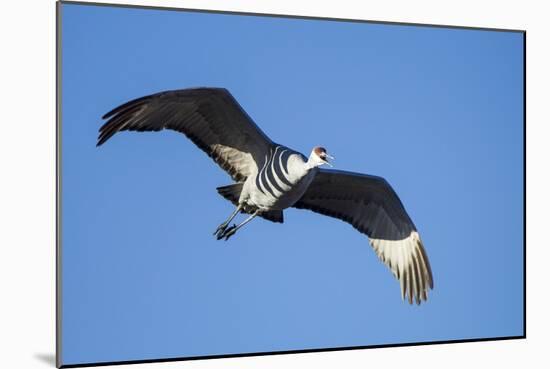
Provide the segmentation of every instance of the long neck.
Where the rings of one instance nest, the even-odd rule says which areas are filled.
[[[311,159],[306,160],[306,158],[300,154],[297,153],[297,155],[293,155],[291,160],[288,163],[288,167],[290,176],[290,180],[295,183],[299,181],[306,176],[312,171],[315,171],[316,166]]]
[[[307,161],[306,163],[305,161],[305,166],[307,170],[308,171],[312,169],[317,168],[319,165],[319,161],[316,155],[312,152],[309,157]]]

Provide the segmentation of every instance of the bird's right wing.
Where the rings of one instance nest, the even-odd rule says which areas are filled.
[[[404,208],[400,200],[391,187],[383,178],[374,176],[342,171],[321,169],[318,173],[301,199],[293,207],[311,210],[318,213],[337,218],[349,223],[360,232],[367,235],[371,244],[377,255],[390,269],[396,278],[400,281],[402,297],[408,299],[411,304],[415,299],[417,303],[427,299],[427,291],[433,287],[433,278],[428,258],[419,235],[413,223]]]
[[[157,131],[169,129],[183,133],[208,155],[236,181],[241,182],[256,171],[269,153],[273,143],[253,121],[230,93],[225,88],[194,88],[179,90],[167,91],[139,98],[128,102],[108,112],[102,119],[110,119],[100,128],[97,146],[101,145],[119,131]]]

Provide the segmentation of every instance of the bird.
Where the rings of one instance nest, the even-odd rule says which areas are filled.
[[[290,148],[272,141],[258,126],[226,88],[216,87],[199,87],[159,92],[129,101],[111,110],[101,118],[107,121],[100,127],[96,146],[101,146],[115,134],[124,131],[161,131],[165,129],[180,132],[202,150],[230,176],[234,183],[216,188],[217,192],[236,207],[230,216],[216,228],[214,235],[219,240],[227,240],[256,217],[277,223],[284,223],[283,210],[290,208],[304,209],[344,221],[366,236],[379,259],[384,263],[399,282],[402,299],[412,304],[427,301],[429,289],[433,289],[433,276],[426,251],[417,229],[394,190],[384,178],[376,176],[327,168],[322,166],[332,166],[333,158],[323,146],[315,146],[308,157]],[[229,225],[240,212],[248,216],[241,223]]]

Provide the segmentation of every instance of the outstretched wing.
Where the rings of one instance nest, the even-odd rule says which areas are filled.
[[[128,102],[108,112],[102,119],[109,119],[99,130],[97,146],[101,145],[119,131],[157,131],[169,129],[183,133],[208,155],[236,181],[242,182],[250,175],[256,172],[259,165],[264,159],[273,143],[258,127],[228,91],[222,88],[195,88],[179,90],[167,91],[139,98]]]
[[[293,206],[302,209],[306,209],[343,220],[349,223],[360,232],[368,236],[371,244],[379,258],[385,263],[400,282],[402,298],[407,298],[410,304],[415,299],[418,305],[423,300],[427,300],[428,288],[433,289],[433,278],[428,258],[419,235],[414,225],[396,194],[387,181],[379,177],[341,171],[320,169],[304,196]]]

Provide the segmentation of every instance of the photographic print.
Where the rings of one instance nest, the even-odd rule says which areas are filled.
[[[143,7],[59,2],[58,9],[58,366],[65,367],[112,363],[201,358],[517,338],[525,337],[524,220],[524,115],[525,31],[517,31]]]

